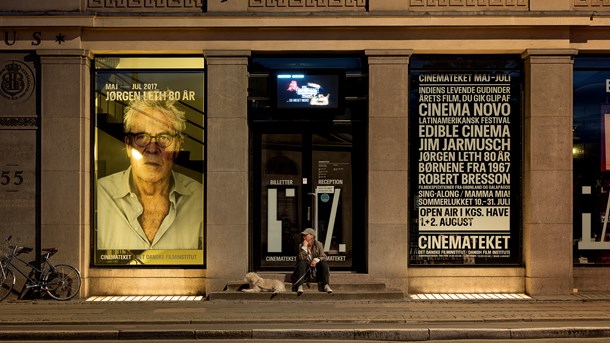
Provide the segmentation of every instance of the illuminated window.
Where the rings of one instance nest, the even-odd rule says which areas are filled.
[[[517,265],[521,263],[521,180],[521,120],[522,64],[520,56],[447,55],[421,56],[412,56],[410,64],[409,155],[410,161],[410,246],[409,261],[412,266],[451,265]]]
[[[610,210],[610,57],[576,57],[574,67],[574,101],[573,146],[574,217],[573,221],[574,253],[574,264],[579,265],[598,265],[603,264],[610,265],[610,230],[608,226]]]
[[[92,236],[93,264],[103,266],[166,265],[204,265],[204,167],[205,163],[204,62],[203,57],[127,57],[103,56],[94,60],[95,160],[95,224]]]

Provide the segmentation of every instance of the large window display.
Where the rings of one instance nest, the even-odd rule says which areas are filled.
[[[409,260],[411,265],[514,265],[521,263],[521,219],[520,208],[521,186],[521,111],[522,69],[520,56],[437,56],[414,56],[410,63],[409,156],[410,174],[410,249]]]
[[[574,101],[573,142],[574,224],[574,264],[579,265],[605,265],[610,266],[610,230],[608,226],[610,210],[610,56],[603,56],[589,57],[579,56],[575,58],[574,71]]]
[[[96,57],[94,78],[95,90],[95,227],[93,235],[94,264],[99,266],[168,265],[203,265],[204,261],[204,113],[204,58],[117,57]]]

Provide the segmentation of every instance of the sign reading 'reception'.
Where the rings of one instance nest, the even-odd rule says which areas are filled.
[[[410,241],[410,264],[515,264],[519,259],[519,215],[520,125],[520,72],[512,70],[465,70],[458,71],[412,71],[411,76],[410,150],[412,219]]]

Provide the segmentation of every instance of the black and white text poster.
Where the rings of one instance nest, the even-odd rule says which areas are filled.
[[[515,263],[519,249],[519,205],[521,140],[520,127],[520,72],[508,70],[466,70],[460,71],[420,71],[411,73],[410,153],[412,217],[410,263],[415,264],[496,264]]]

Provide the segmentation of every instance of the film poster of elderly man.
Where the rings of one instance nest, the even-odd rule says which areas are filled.
[[[107,92],[107,98],[125,102],[122,117],[122,150],[115,153],[124,155],[128,161],[124,169],[99,178],[96,189],[96,262],[101,265],[107,264],[180,265],[203,264],[203,197],[202,174],[190,172],[190,177],[176,170],[180,154],[184,152],[187,117],[184,109],[191,110],[190,106],[181,106],[181,94],[188,97],[189,91],[168,91],[127,93],[122,95]]]

